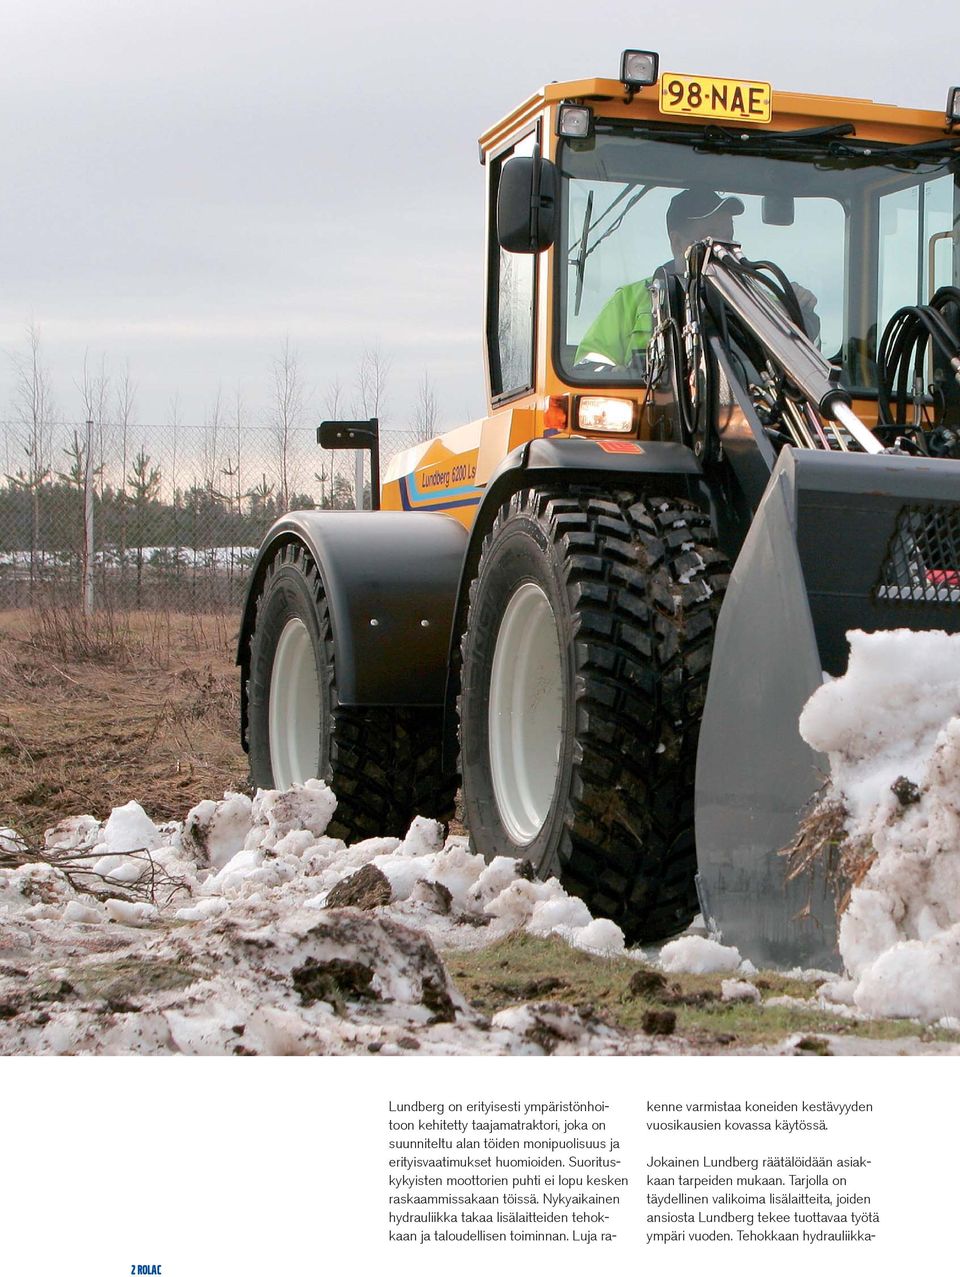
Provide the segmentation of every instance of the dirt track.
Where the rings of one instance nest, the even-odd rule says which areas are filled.
[[[99,616],[86,627],[61,613],[0,612],[0,823],[16,829],[27,841],[42,842],[44,830],[65,816],[86,813],[105,819],[112,807],[134,797],[157,819],[181,818],[193,803],[246,785],[247,763],[238,741],[239,689],[234,653],[236,616],[144,612]]]

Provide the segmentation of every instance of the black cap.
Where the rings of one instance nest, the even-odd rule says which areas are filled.
[[[717,192],[705,187],[693,187],[677,194],[670,202],[666,216],[667,231],[673,231],[683,225],[705,219],[719,212],[728,212],[732,217],[744,213],[744,203],[738,197],[721,197]]]

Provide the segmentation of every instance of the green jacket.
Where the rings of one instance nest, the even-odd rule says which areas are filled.
[[[575,359],[577,363],[594,353],[605,356],[620,366],[628,366],[633,352],[645,350],[652,336],[652,304],[650,288],[653,276],[619,288],[608,301],[585,333],[578,347]]]

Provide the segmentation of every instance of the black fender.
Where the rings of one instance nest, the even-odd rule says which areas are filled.
[[[251,572],[238,641],[237,662],[241,669],[242,742],[247,746],[247,683],[256,605],[269,564],[284,545],[300,542],[317,564],[330,610],[336,665],[338,702],[350,706],[427,705],[440,706],[444,703],[450,628],[467,540],[466,528],[448,517],[430,512],[341,511],[299,511],[282,516],[268,531]]]
[[[561,480],[568,483],[608,483],[612,488],[635,486],[645,478],[656,478],[658,487],[668,495],[688,496],[706,506],[710,504],[700,464],[691,449],[681,443],[572,436],[536,439],[510,451],[490,477],[469,535],[457,590],[448,657],[449,676],[445,699],[445,761],[452,765],[456,749],[456,700],[459,689],[460,640],[466,623],[470,586],[475,577],[483,542],[499,509],[515,492],[542,482]]]

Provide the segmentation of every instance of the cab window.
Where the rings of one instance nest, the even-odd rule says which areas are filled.
[[[507,399],[532,388],[534,376],[534,337],[535,327],[536,255],[508,253],[498,245],[496,233],[496,202],[500,171],[511,156],[531,156],[538,139],[533,130],[491,161],[487,317],[486,332],[490,378],[490,390],[493,401]]]

